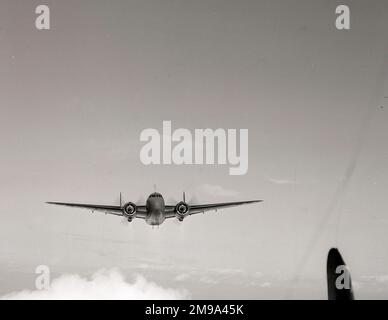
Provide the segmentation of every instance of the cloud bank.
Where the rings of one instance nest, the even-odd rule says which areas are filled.
[[[164,288],[154,283],[147,280],[141,275],[136,276],[133,282],[127,282],[124,276],[116,269],[100,270],[93,274],[90,279],[82,277],[76,274],[65,274],[53,280],[48,290],[25,290],[5,295],[0,299],[17,300],[111,300],[158,300],[163,299],[167,300],[182,299],[188,299],[189,295],[187,291],[168,288]]]
[[[283,179],[268,178],[268,181],[271,183],[281,185],[286,185],[297,184],[297,182],[293,180]]]

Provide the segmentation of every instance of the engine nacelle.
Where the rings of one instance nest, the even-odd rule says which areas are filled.
[[[122,211],[123,209],[123,214],[128,220],[130,223],[136,216],[137,211],[137,207],[134,203],[130,202],[129,202],[124,205]]]
[[[175,208],[175,212],[176,216],[179,221],[183,221],[184,218],[189,215],[190,209],[189,205],[186,202],[182,201],[177,204]]]

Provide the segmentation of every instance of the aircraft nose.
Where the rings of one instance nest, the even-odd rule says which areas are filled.
[[[163,206],[162,205],[162,204],[158,202],[159,203],[155,203],[154,206],[154,210],[159,211],[161,211]]]

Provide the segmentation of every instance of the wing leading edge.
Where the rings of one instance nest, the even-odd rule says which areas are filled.
[[[102,205],[86,204],[74,203],[52,202],[46,202],[47,204],[64,206],[77,208],[88,209],[92,211],[92,212],[97,211],[102,212],[106,214],[109,214],[119,216],[123,216],[122,206]],[[144,218],[146,211],[146,210],[145,206],[137,206],[137,212],[136,217],[139,218]]]
[[[257,203],[264,201],[262,200],[253,200],[251,201],[230,202],[220,203],[205,204],[193,205],[189,205],[190,211],[189,211],[191,216],[192,215],[200,213],[204,213],[208,211],[221,209],[239,206],[242,205]],[[166,206],[166,212],[167,212],[171,213],[166,216],[169,218],[175,217],[174,211],[175,207],[176,206]]]

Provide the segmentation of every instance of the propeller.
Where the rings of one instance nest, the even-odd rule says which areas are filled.
[[[186,202],[186,194],[184,190],[182,193],[182,200],[177,200],[177,199],[172,197],[168,198],[167,204],[175,205],[182,201],[188,204],[190,203]],[[183,223],[177,219],[172,219],[173,221],[171,222],[181,227]]]
[[[134,201],[135,205],[141,205],[141,206],[145,205],[146,201],[145,197],[144,196],[140,196],[137,200],[138,201]],[[126,225],[130,224],[127,218],[125,217],[124,216],[121,220],[121,224]],[[121,191],[120,193],[120,204],[121,208],[126,202],[122,199]]]

